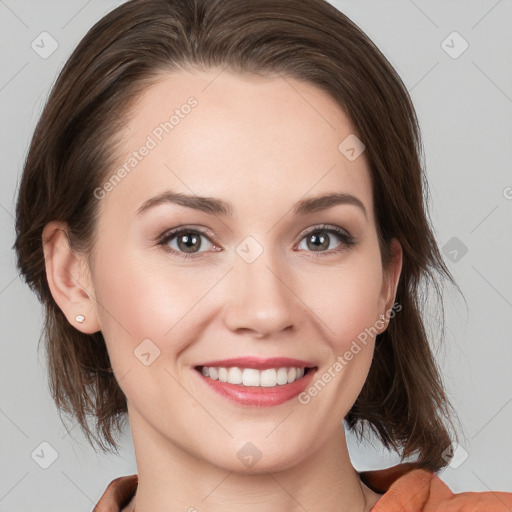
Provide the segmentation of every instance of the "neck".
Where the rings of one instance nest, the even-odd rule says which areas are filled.
[[[282,469],[247,473],[241,473],[217,466],[186,451],[151,428],[142,418],[131,411],[130,422],[138,470],[138,486],[136,495],[130,504],[123,512],[173,512],[177,511],[198,512],[205,510],[212,512],[259,512],[264,508],[279,512],[296,512],[306,510],[327,510],[343,512],[368,512],[381,496],[372,491],[362,483],[349,458],[344,430],[342,424],[329,440],[314,454]]]

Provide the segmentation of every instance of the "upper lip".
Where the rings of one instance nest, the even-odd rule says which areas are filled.
[[[235,367],[250,368],[262,370],[271,368],[290,367],[306,368],[315,366],[313,362],[286,357],[282,357],[262,358],[255,356],[248,356],[244,357],[234,358],[212,361],[208,361],[195,366],[198,367]]]

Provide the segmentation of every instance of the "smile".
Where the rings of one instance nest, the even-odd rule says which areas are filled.
[[[308,387],[318,367],[281,367],[266,368],[260,369],[243,367],[211,366],[196,366],[193,371],[211,392],[233,404],[244,406],[261,407],[276,406],[294,399]]]
[[[271,368],[260,370],[254,368],[226,367],[213,367],[203,366],[198,368],[204,376],[210,379],[226,383],[248,387],[275,387],[290,384],[302,378],[308,370],[308,368],[296,367],[288,367]]]

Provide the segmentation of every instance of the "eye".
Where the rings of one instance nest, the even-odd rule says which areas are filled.
[[[204,231],[188,228],[177,228],[164,233],[158,242],[158,245],[163,247],[165,251],[173,253],[184,258],[191,258],[200,256],[203,251],[198,252],[198,249],[206,245],[202,242],[202,238],[206,239],[216,250],[220,250],[214,245],[212,244]]]
[[[356,244],[355,239],[346,231],[336,226],[322,225],[324,226],[316,226],[308,230],[300,242],[305,241],[306,249],[312,252],[329,253],[327,254],[337,253]],[[332,249],[331,245],[332,239],[332,234],[341,241],[336,248]]]
[[[213,234],[199,229],[195,229],[184,227],[179,227],[166,232],[159,238],[158,243],[165,251],[176,255],[183,258],[189,258],[200,257],[203,252],[208,252],[208,243],[215,252],[222,250],[211,242],[210,237],[213,238]],[[302,238],[298,248],[305,240],[307,252],[324,253],[330,254],[337,253],[356,245],[356,240],[346,231],[336,226],[324,225],[311,227]],[[333,236],[341,241],[336,248],[332,248],[331,244]],[[198,251],[205,245],[202,241],[204,239],[208,241],[206,249],[202,251]],[[318,253],[316,257],[321,256]]]

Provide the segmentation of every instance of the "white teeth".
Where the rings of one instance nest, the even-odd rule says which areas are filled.
[[[287,384],[288,382],[288,372],[287,368],[279,368],[277,372],[277,384],[282,385]]]
[[[260,372],[260,386],[265,387],[272,387],[276,386],[277,382],[276,370],[274,369],[267,369]]]
[[[284,367],[261,370],[250,368],[246,368],[232,367],[228,368],[224,367],[202,367],[201,372],[206,377],[224,382],[246,386],[274,387],[278,385],[283,385],[291,383],[303,377],[305,372],[305,368],[291,367]]]
[[[243,385],[246,386],[259,386],[260,384],[260,372],[256,369],[249,369],[247,368],[243,370]],[[236,384],[236,382],[231,382],[230,380],[230,383]]]
[[[294,367],[290,368],[289,368],[287,372],[287,382],[292,382],[296,379],[297,375],[297,369]]]
[[[233,367],[228,370],[228,382],[230,383],[237,384],[241,384],[243,380],[243,375],[241,370],[237,367]]]
[[[227,368],[223,367],[219,367],[218,370],[218,380],[222,382],[227,382],[228,380],[228,372]]]

